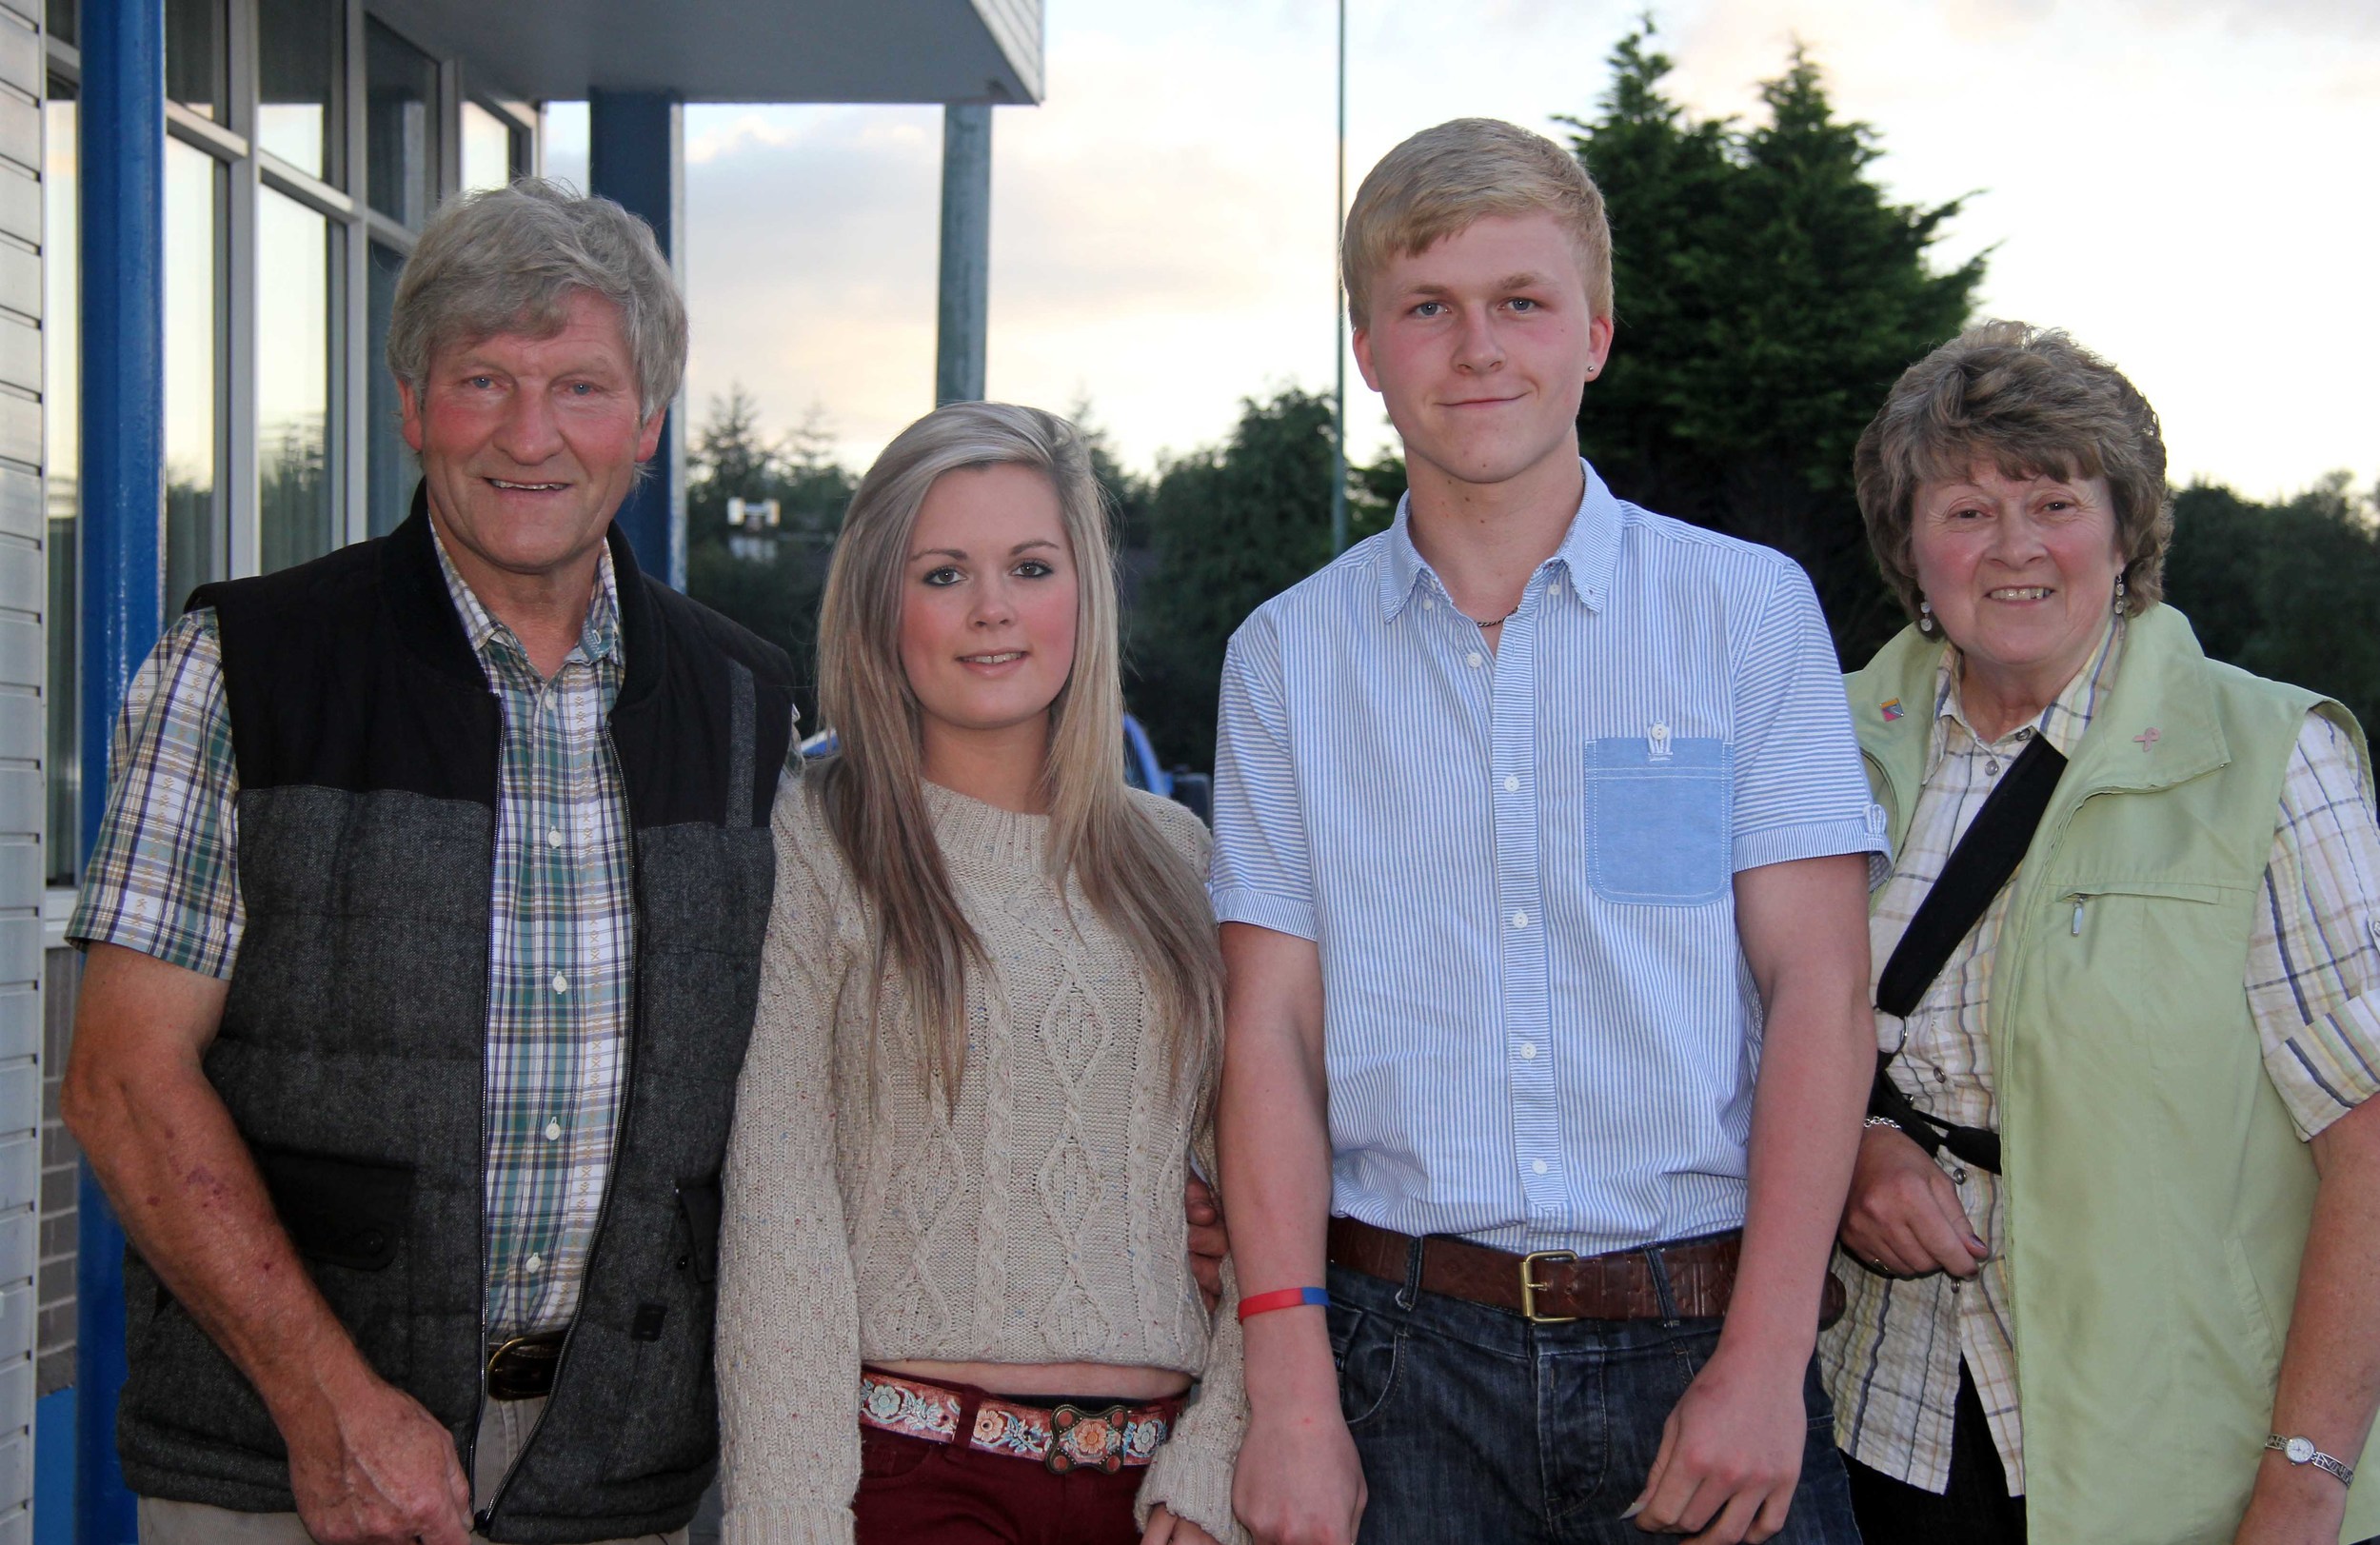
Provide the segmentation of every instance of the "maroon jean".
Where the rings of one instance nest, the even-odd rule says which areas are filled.
[[[854,1502],[857,1545],[1136,1545],[1140,1533],[1134,1519],[1134,1502],[1147,1468],[1130,1465],[1112,1475],[1087,1468],[1056,1475],[1040,1462],[862,1426],[863,1476]]]

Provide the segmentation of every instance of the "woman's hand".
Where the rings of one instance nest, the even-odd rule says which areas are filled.
[[[1962,1278],[1974,1277],[1991,1248],[1972,1232],[1954,1183],[1916,1142],[1896,1127],[1875,1126],[1863,1131],[1839,1237],[1846,1250],[1870,1269],[1901,1277],[1919,1277],[1941,1271]]]
[[[1213,1536],[1198,1525],[1172,1515],[1168,1509],[1160,1505],[1152,1510],[1140,1545],[1220,1545]]]

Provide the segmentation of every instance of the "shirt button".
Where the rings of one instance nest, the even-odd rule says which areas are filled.
[[[1477,651],[1469,653],[1466,657],[1466,664],[1470,666],[1476,668],[1483,665],[1483,656]]]
[[[568,985],[566,977],[559,971],[554,974],[551,980],[552,990],[558,995],[566,993]]]
[[[558,1119],[549,1119],[543,1131],[544,1138],[549,1141],[559,1139],[562,1135],[563,1129]]]
[[[1968,1172],[1962,1167],[1954,1166],[1951,1172],[1954,1184],[1965,1185],[1969,1179]]]
[[[1517,910],[1511,916],[1511,925],[1516,929],[1524,929],[1527,925],[1527,916],[1525,912]]]
[[[1517,792],[1520,787],[1520,781],[1517,775],[1508,775],[1504,781],[1504,786],[1507,792]]]
[[[546,839],[548,846],[559,850],[564,844],[564,836],[560,829],[556,827],[549,830]]]
[[[1945,1071],[1937,1068],[1934,1073],[1934,1081],[1938,1084],[1947,1084],[1947,1075]]]
[[[530,1254],[524,1262],[525,1271],[533,1274],[539,1272],[545,1264],[541,1254]]]
[[[1435,611],[1435,601],[1425,597],[1422,602],[1422,607],[1424,611]]]
[[[1988,777],[1996,776],[2001,767],[1997,760],[1988,761],[1986,771]]]
[[[1533,1161],[1532,1167],[1533,1173],[1541,1176],[1547,1173],[1548,1167],[1546,1161],[1539,1159]]]
[[[1524,1042],[1519,1049],[1519,1056],[1525,1060],[1534,1060],[1537,1055],[1537,1050],[1534,1042]]]
[[[1559,584],[1549,584],[1546,587],[1545,594],[1550,598],[1558,598],[1560,591]]]

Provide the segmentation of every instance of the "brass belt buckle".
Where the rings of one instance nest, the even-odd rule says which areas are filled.
[[[1539,1262],[1551,1265],[1573,1263],[1577,1259],[1574,1252],[1558,1251],[1535,1251],[1522,1257],[1518,1267],[1523,1317],[1534,1323],[1546,1324],[1573,1322],[1577,1317],[1541,1315],[1537,1308],[1537,1294],[1550,1290],[1550,1285],[1535,1280],[1534,1268]]]
[[[531,1337],[525,1335],[517,1335],[506,1338],[489,1353],[485,1365],[486,1374],[493,1375],[499,1362]]]

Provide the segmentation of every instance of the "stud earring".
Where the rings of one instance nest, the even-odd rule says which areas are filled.
[[[1920,597],[1920,613],[1917,623],[1918,631],[1930,637],[1935,629],[1930,601]]]

